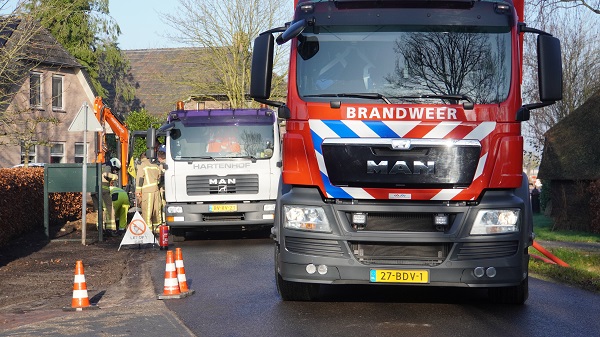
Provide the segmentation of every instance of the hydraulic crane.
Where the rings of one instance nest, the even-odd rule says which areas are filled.
[[[122,168],[120,171],[120,182],[121,186],[127,186],[128,182],[128,174],[126,169],[123,168],[128,164],[129,138],[129,131],[126,127],[124,121],[119,118],[112,112],[110,108],[105,105],[101,97],[96,97],[94,101],[94,113],[103,128],[103,131],[97,133],[97,163],[105,163],[106,159],[107,146],[105,137],[106,133],[106,122],[108,124],[115,134],[121,146],[117,150],[118,154],[118,158],[121,162]]]

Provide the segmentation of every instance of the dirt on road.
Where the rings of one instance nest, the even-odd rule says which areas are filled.
[[[43,231],[31,233],[15,240],[7,246],[0,248],[0,313],[16,314],[46,309],[60,309],[71,307],[74,282],[75,265],[78,260],[83,262],[85,279],[88,291],[88,296],[91,303],[99,303],[107,289],[112,285],[120,282],[126,271],[127,264],[133,257],[140,263],[157,257],[158,248],[148,245],[123,246],[119,251],[120,237],[106,237],[99,243],[95,222],[96,213],[88,214],[86,232],[86,245],[82,243],[82,220],[71,222],[57,228],[51,227],[50,232],[51,241],[47,239]]]

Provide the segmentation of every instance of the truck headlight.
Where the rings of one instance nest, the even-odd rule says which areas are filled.
[[[505,210],[480,210],[473,224],[470,234],[475,235],[498,234],[516,232],[519,230],[519,219],[520,209],[507,209]]]
[[[183,213],[183,208],[180,206],[171,206],[167,207],[167,213]]]
[[[328,220],[322,207],[302,206],[284,206],[285,217],[283,226],[286,228],[319,232],[331,232],[330,226]]]

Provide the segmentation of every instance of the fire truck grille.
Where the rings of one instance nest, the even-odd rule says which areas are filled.
[[[186,190],[188,196],[210,195],[217,194],[257,194],[259,189],[259,180],[258,175],[254,174],[255,175],[238,175],[216,176],[190,176],[186,177]]]
[[[405,244],[356,242],[350,242],[350,247],[355,258],[360,262],[366,265],[376,264],[399,265],[436,266],[441,264],[445,260],[452,245],[450,244]]]
[[[367,221],[365,225],[355,229],[362,231],[386,231],[409,232],[439,232],[441,228],[436,228],[434,221],[434,215],[430,213],[368,213],[367,217]],[[455,216],[454,214],[449,214],[449,224],[453,224]],[[352,213],[347,213],[346,215],[349,221],[351,222]],[[442,230],[448,230],[450,226],[442,228]]]
[[[448,146],[443,140],[437,142],[412,139],[412,149],[402,150],[392,150],[389,145],[378,143],[352,143],[352,139],[344,143],[325,141],[322,145],[323,156],[329,179],[334,186],[362,187],[391,187],[420,188],[464,188],[471,184],[478,165],[481,151],[480,144],[468,141],[458,142],[452,146]]]
[[[342,257],[344,254],[338,241],[334,240],[314,239],[291,237],[287,236],[285,239],[285,248],[289,251],[295,253],[307,255],[330,257]]]
[[[493,258],[509,257],[517,254],[519,243],[518,241],[505,241],[503,242],[489,242],[467,243],[463,243],[458,250],[457,259],[460,260],[469,260]]]

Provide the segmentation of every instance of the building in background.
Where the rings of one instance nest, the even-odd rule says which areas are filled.
[[[211,75],[212,71],[205,66],[203,60],[211,55],[208,48],[164,48],[162,49],[150,49],[128,50],[123,51],[130,64],[130,78],[133,82],[135,90],[135,98],[131,106],[131,112],[143,108],[152,115],[163,116],[175,109],[176,101],[186,101],[186,109],[207,109],[230,108],[227,97],[222,93],[206,93],[205,97],[198,93],[198,88],[193,84],[199,82],[210,83],[215,81],[215,77]]]
[[[600,91],[593,95],[583,104],[560,121],[545,133],[545,143],[538,175],[543,184],[542,190],[547,189],[550,201],[546,206],[546,211],[554,220],[554,229],[588,231],[600,233],[600,206],[598,202],[598,185],[600,181],[600,156],[598,152],[600,145],[600,138],[597,133],[600,128]]]
[[[4,61],[12,57],[15,70],[10,73],[3,73],[2,86],[4,100],[0,106],[0,167],[10,167],[24,162],[27,156],[30,163],[81,163],[84,159],[83,132],[69,132],[68,128],[85,102],[92,109],[95,94],[89,78],[82,65],[60,45],[50,33],[35,22],[30,22],[12,17],[0,18],[2,30],[0,34],[0,54]],[[88,161],[93,161],[94,155],[93,136],[89,134],[87,144]],[[19,46],[25,41],[25,45]]]

